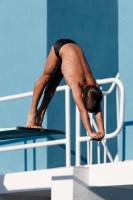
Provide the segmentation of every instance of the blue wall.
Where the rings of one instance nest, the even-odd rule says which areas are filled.
[[[95,78],[100,79],[111,77],[115,77],[118,72],[118,6],[116,0],[81,0],[71,0],[65,1],[59,0],[55,4],[55,0],[49,0],[47,3],[47,10],[48,14],[47,19],[47,41],[47,45],[48,53],[52,45],[57,39],[64,38],[69,38],[74,40],[81,46],[90,65]],[[48,128],[65,129],[63,115],[64,117],[62,98],[55,96],[52,101],[48,109],[47,122]],[[75,163],[75,105],[71,96],[71,139],[72,165],[76,164]],[[112,104],[115,104],[115,98],[113,94],[108,100],[108,104],[109,108],[108,112],[108,116],[111,120],[111,124],[108,122],[108,132],[114,131],[116,126],[116,115],[115,106],[112,110]],[[48,152],[48,167],[52,167],[64,165],[66,162],[60,163],[60,159],[57,159],[56,162],[51,163],[51,158],[58,155],[54,147],[53,151],[50,146],[50,150]],[[108,145],[111,149],[114,158],[117,150],[116,148],[112,148],[112,144],[116,144],[116,138],[108,141]],[[84,142],[82,145],[82,164],[86,164],[86,146]],[[95,163],[97,158],[96,151],[96,142],[94,142],[94,158],[93,162]],[[82,124],[82,135],[86,134]],[[63,80],[60,85],[66,84]]]
[[[11,1],[9,0],[1,0],[0,3],[0,70],[0,96],[12,95],[15,94],[32,91],[35,82],[39,77],[43,69],[47,54],[47,1],[41,0],[24,0],[20,1],[16,0]],[[47,167],[46,148],[39,148],[35,151],[31,149],[25,151],[25,150],[10,152],[0,153],[0,173],[16,171],[30,170],[43,168]],[[31,98],[27,98],[25,99],[15,100],[11,102],[4,102],[0,103],[0,127],[26,126],[28,111],[31,104]],[[10,145],[14,143],[18,144],[28,142],[35,142],[30,138],[25,140],[18,140],[7,142],[1,142],[0,145]],[[46,138],[34,139],[36,140],[40,140],[44,141]],[[45,155],[45,156],[40,159],[40,155]],[[41,159],[41,162],[35,162]],[[46,122],[43,123],[46,125]]]
[[[126,100],[125,105],[125,117],[123,129],[120,136],[120,150],[119,154],[121,160],[128,160],[133,159],[132,142],[133,144],[133,116],[132,112],[133,104],[132,98],[133,100],[133,91],[132,87],[133,83],[133,19],[133,11],[132,13],[133,7],[133,1],[131,0],[126,1],[122,0],[119,0],[118,9],[119,7],[119,19],[118,17],[119,25],[119,35],[118,33],[119,39],[119,64],[120,78],[122,81],[125,87],[125,96]]]

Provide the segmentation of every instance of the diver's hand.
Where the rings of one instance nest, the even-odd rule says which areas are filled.
[[[89,133],[89,136],[91,137],[90,141],[91,140],[101,141],[104,137],[104,133],[98,132],[93,132],[93,131]]]

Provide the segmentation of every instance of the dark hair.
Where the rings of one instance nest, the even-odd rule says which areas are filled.
[[[88,111],[92,113],[92,112],[96,112],[95,111],[99,105],[102,99],[102,94],[101,90],[97,87],[92,85],[88,85],[84,87],[83,90],[83,101],[85,106]]]

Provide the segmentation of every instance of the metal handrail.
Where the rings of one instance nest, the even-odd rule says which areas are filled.
[[[113,82],[117,84],[120,90],[120,102],[119,113],[120,111],[119,116],[119,121],[117,129],[112,133],[107,134],[105,137],[105,139],[110,139],[117,136],[121,130],[123,125],[124,119],[124,110],[125,96],[124,87],[122,83],[119,79],[115,78],[108,78],[110,79],[99,80],[98,83],[101,84],[105,84]]]
[[[53,141],[48,141],[39,143],[19,145],[10,147],[4,147],[0,148],[0,152],[3,151],[8,151],[12,150],[21,149],[33,148],[41,146],[48,146],[62,144],[66,144],[66,166],[70,166],[71,161],[70,160],[70,91],[69,87],[67,85],[63,86],[59,86],[56,91],[60,91],[65,90],[65,103],[66,123],[66,139],[59,140]],[[111,78],[99,80],[97,80],[98,85],[99,84],[105,84],[112,83],[112,84],[108,91],[102,91],[102,92],[104,96],[105,104],[106,102],[106,96],[111,93],[115,86],[116,84],[120,91],[120,104],[119,108],[117,108],[117,113],[119,110],[119,117],[117,114],[117,129],[112,133],[106,134],[105,137],[104,141],[102,141],[102,143],[104,147],[104,162],[106,162],[106,153],[112,162],[113,160],[109,151],[106,145],[106,139],[109,139],[117,136],[119,133],[123,125],[124,117],[124,89],[123,85],[121,81],[117,79],[119,77],[119,73],[115,78]],[[76,165],[79,166],[80,164],[80,142],[89,141],[91,137],[87,136],[80,136],[80,116],[78,110],[76,106]],[[17,94],[4,97],[0,97],[0,102],[5,101],[11,100],[15,99],[28,97],[33,95],[33,92],[27,92],[25,93]],[[92,124],[95,128],[97,131],[97,126],[91,114],[90,119]],[[98,164],[100,161],[100,155],[99,151],[100,147],[98,142],[97,150],[98,148]],[[105,113],[104,119],[106,123],[106,111]],[[90,147],[92,150],[92,141],[89,143],[91,143]],[[90,160],[92,160],[91,155],[91,151],[90,154]],[[117,100],[117,105],[118,107],[118,98]],[[106,131],[106,126],[105,129]]]
[[[109,156],[111,161],[113,160],[106,145],[106,139],[110,139],[115,137],[118,135],[122,128],[124,119],[124,106],[125,98],[124,91],[124,87],[122,83],[118,78],[119,74],[118,74],[116,78],[111,78],[99,80],[97,80],[97,82],[99,85],[104,84],[112,83],[112,84],[108,91],[102,91],[105,98],[107,94],[110,94],[111,93],[115,86],[116,84],[119,88],[120,92],[120,96],[119,113],[119,118],[117,115],[117,127],[115,131],[111,133],[105,134],[105,135],[104,141],[102,141],[103,147],[104,145],[106,151],[105,151],[108,155]],[[76,166],[79,166],[80,164],[80,143],[86,141],[88,145],[88,141],[90,141],[90,137],[88,136],[80,136],[80,115],[78,110],[76,106]],[[95,128],[95,129],[97,128],[95,122],[90,114],[90,120],[92,124]],[[98,152],[98,154],[100,154],[99,149],[100,148],[99,145],[100,145],[98,142],[98,148],[97,146]],[[100,155],[98,155],[98,164],[100,161]],[[90,148],[92,148],[92,140],[90,143]],[[90,152],[90,160],[92,160],[91,156],[92,156]],[[104,160],[106,160],[105,158],[105,154],[104,156]],[[117,99],[117,103],[118,105],[118,101]],[[106,97],[105,100],[106,102]],[[106,112],[105,115],[106,117]],[[118,109],[117,110],[118,112]],[[105,128],[106,130],[106,127]]]
[[[15,145],[16,146],[2,147],[0,148],[0,152],[2,152],[16,150],[24,149],[33,148],[45,146],[50,146],[55,145],[66,144],[66,165],[67,167],[71,166],[70,149],[70,89],[66,84],[65,86],[61,86],[57,87],[56,92],[65,90],[65,115],[66,133],[66,137],[65,139],[61,139],[52,141],[39,142],[31,144]],[[8,96],[4,97],[0,97],[0,102],[4,101],[13,100],[15,99],[28,97],[33,95],[33,92],[27,92],[25,93],[24,93],[13,95]]]
[[[4,101],[13,100],[20,98],[24,98],[29,97],[33,95],[33,91],[29,92],[23,93],[12,95],[7,96],[3,97],[0,97],[0,102]],[[62,86],[57,87],[56,91],[61,91],[67,89],[65,88],[70,88],[66,85]]]
[[[116,84],[116,83],[113,82],[108,91],[103,91],[102,89],[102,93],[105,95],[106,95],[110,94],[113,90]],[[118,79],[119,77],[119,73],[118,73],[115,78]],[[97,80],[98,84],[100,80]]]

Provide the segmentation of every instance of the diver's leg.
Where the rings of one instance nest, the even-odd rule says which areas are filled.
[[[38,128],[38,126],[36,122],[37,109],[39,101],[41,97],[44,90],[44,89],[50,80],[52,76],[57,68],[58,63],[60,59],[55,55],[54,48],[52,47],[49,54],[47,59],[46,62],[45,66],[44,71],[41,76],[35,84],[33,92],[32,104],[28,115],[27,125],[25,126],[33,128]]]
[[[44,92],[44,96],[43,97],[42,102],[37,112],[37,124],[38,126],[42,126],[42,122],[43,122],[44,115],[51,100],[63,76],[61,72],[61,63],[60,63],[57,69],[57,70],[47,86]]]

